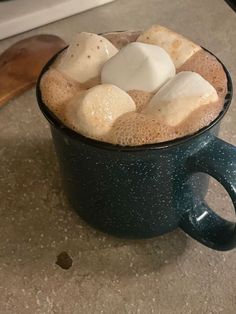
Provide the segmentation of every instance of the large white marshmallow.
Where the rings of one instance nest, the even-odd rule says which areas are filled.
[[[133,90],[141,90],[149,92],[157,91],[164,83],[175,75],[175,67],[169,55],[162,48],[152,45],[134,42],[127,45],[123,48],[114,56],[105,63],[101,72],[101,77],[102,83],[109,83],[117,86],[126,91]]]
[[[103,85],[98,85],[90,89],[79,94],[70,101],[66,107],[65,113],[67,121],[80,133],[86,136],[97,139],[103,138],[103,137],[111,128],[116,119],[125,113],[136,110],[135,104],[132,98],[125,92],[116,86],[108,84],[101,84]]]
[[[170,126],[175,126],[179,124],[185,120],[190,114],[202,106],[218,101],[218,95],[214,87],[200,75],[198,73],[187,71],[179,73],[172,79],[163,86],[153,97],[145,109],[145,113],[152,114],[156,115],[161,121]]]
[[[178,68],[182,65],[194,54],[202,48],[179,34],[174,32],[171,30],[159,25],[154,25],[138,37],[137,41],[150,44],[154,44],[159,46],[166,50],[171,57],[174,63],[176,68]]]
[[[100,76],[101,69],[104,63],[110,58],[118,52],[118,50],[110,41],[103,37],[92,33],[80,32],[82,33],[78,33],[67,49],[64,53],[55,64],[55,67],[62,72],[77,81],[83,83]]]

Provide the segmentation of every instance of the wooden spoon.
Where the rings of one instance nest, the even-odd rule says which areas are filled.
[[[20,41],[14,44],[6,50],[0,55],[0,108],[14,97],[22,93],[33,86],[36,82],[38,76],[42,68],[49,59],[57,52],[66,46],[66,43],[58,36],[42,34],[44,35],[37,35]]]

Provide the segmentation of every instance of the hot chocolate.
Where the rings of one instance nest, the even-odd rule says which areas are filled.
[[[106,34],[102,36],[86,33],[79,33],[66,51],[62,52],[48,71],[43,75],[40,85],[43,100],[49,108],[66,126],[83,135],[94,139],[118,145],[131,146],[162,142],[191,134],[208,125],[218,116],[222,109],[227,88],[227,81],[225,73],[221,65],[216,58],[197,45],[182,36],[164,27],[155,25],[145,32],[121,32]]]

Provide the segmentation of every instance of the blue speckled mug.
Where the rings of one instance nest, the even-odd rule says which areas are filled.
[[[39,85],[40,78],[54,60],[56,56],[44,67],[37,84],[37,97],[40,109],[50,123],[52,135],[59,161],[66,193],[73,207],[83,219],[91,225],[103,231],[117,236],[131,238],[146,238],[161,235],[179,227],[192,237],[208,247],[219,250],[228,250],[236,247],[236,224],[220,217],[210,209],[204,200],[208,186],[208,174],[220,182],[225,187],[236,207],[236,148],[216,137],[220,121],[226,112],[230,104],[232,96],[232,83],[229,74],[224,67],[228,80],[228,93],[225,99],[224,109],[212,123],[195,134],[169,142],[133,147],[122,147],[89,139],[64,126],[42,101]]]

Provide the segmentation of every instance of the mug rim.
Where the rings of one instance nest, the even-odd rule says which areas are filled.
[[[232,79],[227,69],[221,60],[208,50],[203,47],[201,48],[213,55],[222,66],[227,78],[227,93],[224,99],[224,105],[222,110],[218,116],[208,125],[203,128],[192,134],[188,135],[168,141],[157,143],[147,144],[132,146],[122,146],[117,144],[113,144],[106,142],[104,142],[89,138],[71,129],[62,123],[62,122],[44,103],[42,99],[40,87],[40,82],[43,75],[49,68],[53,63],[59,54],[66,49],[67,49],[68,45],[54,55],[43,67],[37,80],[36,87],[36,96],[38,104],[40,110],[51,125],[58,129],[69,137],[88,145],[97,147],[101,149],[117,151],[132,151],[130,152],[149,150],[158,150],[168,148],[175,146],[180,145],[198,137],[208,131],[212,128],[218,123],[219,123],[229,109],[232,100],[233,94],[233,88]]]

